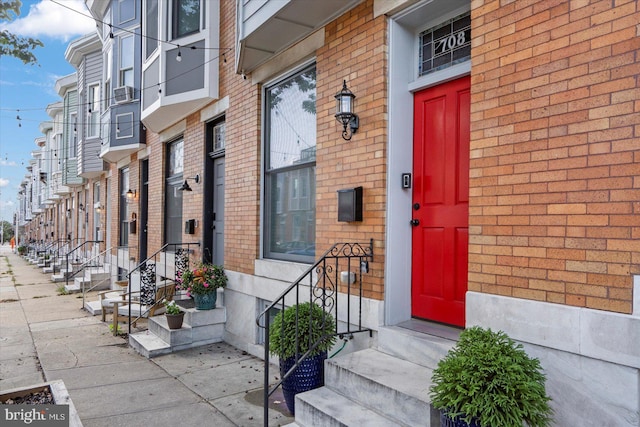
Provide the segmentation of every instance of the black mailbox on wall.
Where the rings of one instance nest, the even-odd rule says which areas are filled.
[[[337,191],[338,195],[338,221],[343,222],[347,222],[362,221],[362,207],[363,187],[358,187],[354,188],[344,189]]]
[[[185,231],[184,229],[185,234],[194,234],[195,232],[195,219],[190,219],[186,221],[185,222]]]

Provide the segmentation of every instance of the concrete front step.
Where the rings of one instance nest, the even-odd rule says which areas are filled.
[[[186,309],[182,328],[174,330],[169,329],[165,315],[155,316],[148,319],[148,330],[129,335],[129,345],[145,357],[150,358],[164,354],[205,345],[222,341],[224,336],[224,327],[226,320],[226,307],[219,307],[212,310],[206,310]]]
[[[65,285],[65,290],[70,293],[82,292],[84,283],[84,291],[90,291],[105,290],[110,289],[110,275],[107,273],[95,273],[91,274],[87,273],[87,275],[82,277],[74,277],[73,283]]]
[[[326,387],[296,395],[296,424],[305,427],[342,427],[346,426],[389,427],[398,427],[398,423],[385,417],[370,409],[350,400]]]
[[[389,355],[373,349],[367,349],[343,356],[327,360],[325,367],[325,385],[339,394],[379,412],[386,417],[395,421],[400,425],[414,426],[418,425],[429,426],[424,421],[430,417],[430,407],[428,395],[431,382],[431,369]]]
[[[382,326],[378,332],[378,350],[385,353],[411,362],[432,369],[436,367],[439,360],[444,357],[451,348],[455,346],[459,331],[455,332],[446,331],[443,333],[434,329],[431,333],[438,333],[449,337],[436,336],[432,334],[396,326]]]
[[[94,301],[86,301],[84,306],[85,310],[91,314],[93,316],[102,314],[102,306],[100,301],[96,300]]]
[[[378,348],[359,351],[327,360],[325,364],[325,387],[296,396],[296,423],[300,426],[341,426],[384,425],[411,426],[439,426],[439,411],[432,409],[428,395],[432,372],[438,361],[454,346],[459,335],[458,329],[413,321],[403,327],[391,326],[381,327],[378,332]],[[383,418],[370,425],[367,411],[372,411]]]

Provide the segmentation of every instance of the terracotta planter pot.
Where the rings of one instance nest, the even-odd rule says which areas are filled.
[[[179,329],[182,327],[184,316],[184,312],[182,312],[178,314],[165,314],[166,318],[167,318],[167,322],[169,329]]]

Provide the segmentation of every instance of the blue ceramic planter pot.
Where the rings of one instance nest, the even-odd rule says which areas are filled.
[[[441,427],[482,427],[478,424],[477,424],[475,419],[470,423],[463,421],[460,416],[453,419],[450,418],[445,411],[440,411],[440,417]]]
[[[210,310],[216,308],[217,295],[217,291],[216,291],[205,294],[195,294],[193,295],[195,303],[195,308],[198,310]]]
[[[324,361],[327,357],[327,351],[318,355],[305,359],[301,363],[291,375],[283,381],[282,385],[283,393],[287,407],[291,413],[295,415],[295,394],[307,391],[324,386]],[[282,377],[295,363],[295,358],[294,357],[280,361],[280,373]]]

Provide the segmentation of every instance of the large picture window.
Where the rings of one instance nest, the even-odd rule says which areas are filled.
[[[192,33],[198,32],[200,29],[200,0],[172,0],[172,31],[173,39],[179,38]]]
[[[313,262],[315,255],[315,209],[316,111],[316,69],[313,65],[267,88],[265,95],[265,136],[266,142],[265,187],[265,257],[305,262]]]

